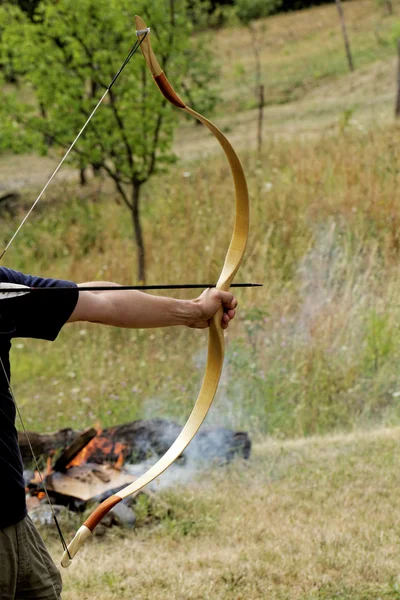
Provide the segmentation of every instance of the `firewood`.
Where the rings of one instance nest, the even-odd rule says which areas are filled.
[[[96,428],[89,428],[81,433],[76,438],[62,453],[58,458],[53,466],[53,470],[60,472],[65,472],[67,466],[92,439],[96,436],[97,432]]]

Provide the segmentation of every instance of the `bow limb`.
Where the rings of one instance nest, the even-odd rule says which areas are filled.
[[[92,513],[80,528],[61,559],[62,567],[68,567],[82,544],[91,534],[96,526],[110,509],[127,497],[135,494],[165,471],[182,453],[198,431],[207,414],[216,393],[222,370],[224,355],[224,336],[221,324],[222,307],[212,320],[209,330],[207,364],[200,391],[192,411],[181,433],[166,453],[146,472],[132,483],[100,504]],[[228,290],[242,261],[248,236],[249,220],[249,204],[246,180],[241,164],[230,143],[219,129],[209,120],[184,104],[172,87],[159,65],[150,44],[149,30],[141,17],[136,17],[137,34],[141,42],[141,49],[147,64],[160,90],[170,102],[202,122],[218,140],[229,162],[234,182],[236,198],[235,221],[230,243],[216,288],[223,290]]]

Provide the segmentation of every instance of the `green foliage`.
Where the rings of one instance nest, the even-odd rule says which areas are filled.
[[[397,44],[399,39],[400,39],[400,22],[398,22],[394,24],[392,28],[392,40],[393,44]]]
[[[140,187],[157,171],[165,170],[175,159],[172,149],[173,136],[178,120],[178,111],[169,104],[156,87],[140,52],[129,63],[110,90],[109,86],[127,55],[127,51],[137,40],[134,29],[135,13],[143,14],[150,22],[155,51],[163,68],[168,68],[177,89],[186,89],[195,109],[210,113],[217,98],[210,85],[215,73],[211,54],[203,39],[191,44],[192,25],[186,17],[186,0],[178,0],[172,5],[165,0],[153,1],[150,14],[145,0],[133,4],[128,0],[83,0],[78,3],[71,0],[42,0],[32,20],[15,6],[6,5],[0,6],[0,28],[2,35],[0,50],[0,61],[16,75],[19,83],[30,95],[29,101],[19,102],[16,95],[10,95],[0,110],[4,125],[0,150],[25,151],[29,148],[43,153],[60,146],[63,154],[89,117],[102,96],[104,101],[70,155],[70,161],[82,171],[91,165],[96,172],[102,171],[112,180],[120,197],[131,212],[138,251],[139,280],[145,279],[145,259],[139,202]]]
[[[365,339],[366,344],[365,353],[365,358],[368,371],[373,373],[377,373],[384,363],[388,361],[393,354],[396,344],[394,335],[398,333],[393,327],[390,315],[385,313],[379,314],[375,308],[365,315],[366,326]]]
[[[250,21],[266,17],[277,12],[282,3],[282,0],[235,0],[235,10],[237,15],[241,22],[248,24]]]
[[[32,19],[39,5],[41,0],[3,0],[3,4],[8,4],[17,6],[28,15],[29,18]]]
[[[135,41],[134,24],[135,12],[148,15],[147,2],[135,3],[117,0],[83,0],[78,3],[66,0],[55,3],[42,0],[33,23],[16,7],[5,5],[0,8],[0,27],[3,32],[1,50],[1,62],[17,73],[21,84],[32,92],[32,101],[18,105],[15,96],[2,107],[4,121],[9,119],[30,134],[32,144],[41,152],[45,147],[37,134],[57,145],[66,147],[84,122],[123,61],[128,49]],[[81,140],[72,161],[81,168],[88,164],[102,166],[111,177],[122,183],[146,181],[157,167],[172,161],[171,146],[177,114],[164,100],[152,81],[139,54],[131,60]],[[210,111],[216,99],[208,90],[213,73],[210,53],[202,45],[200,61],[195,47],[191,48],[189,37],[191,26],[186,17],[184,0],[176,2],[173,17],[165,19],[168,2],[161,0],[153,3],[148,19],[152,26],[153,43],[163,65],[167,65],[178,90],[185,83],[188,89],[192,88],[196,106],[200,111],[204,105]],[[18,150],[11,126],[2,131],[2,147]]]
[[[0,121],[1,125],[0,140],[0,154],[10,151],[15,154],[21,154],[30,151],[35,151],[40,154],[44,154],[46,150],[43,136],[36,130],[31,127],[26,127],[26,107],[19,102],[17,94],[13,89],[3,91],[2,100],[0,104]],[[5,73],[3,79],[0,74],[0,87],[4,89],[5,84],[4,79],[8,76]]]

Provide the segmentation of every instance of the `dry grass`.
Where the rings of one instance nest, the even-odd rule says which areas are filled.
[[[187,489],[176,489],[166,497],[176,508],[176,513],[163,519],[153,528],[121,533],[114,532],[85,546],[68,572],[64,572],[65,600],[135,598],[139,600],[184,600],[188,599],[227,600],[325,600],[329,599],[358,600],[399,597],[398,512],[400,505],[398,490],[398,453],[400,429],[392,429],[288,442],[268,441],[256,446],[249,464],[239,463],[226,470],[218,469],[207,474]],[[55,558],[60,555],[59,549],[53,541],[51,547]]]

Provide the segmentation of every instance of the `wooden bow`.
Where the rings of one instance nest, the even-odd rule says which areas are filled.
[[[80,528],[62,556],[61,563],[62,567],[68,567],[84,541],[90,536],[96,526],[110,509],[127,497],[136,493],[156,478],[164,471],[180,456],[197,432],[205,418],[214,398],[220,378],[224,357],[224,337],[221,325],[222,309],[215,315],[209,328],[208,353],[205,373],[198,397],[188,420],[177,439],[159,461],[140,477],[116,494],[112,495],[95,509]],[[187,106],[176,93],[161,68],[151,47],[149,29],[140,17],[136,15],[136,29],[142,52],[156,84],[168,101],[200,121],[214,134],[228,159],[234,182],[236,197],[235,222],[231,239],[223,267],[216,286],[220,290],[228,290],[242,261],[247,241],[249,224],[249,204],[246,180],[240,161],[228,140],[216,126],[203,116]]]

